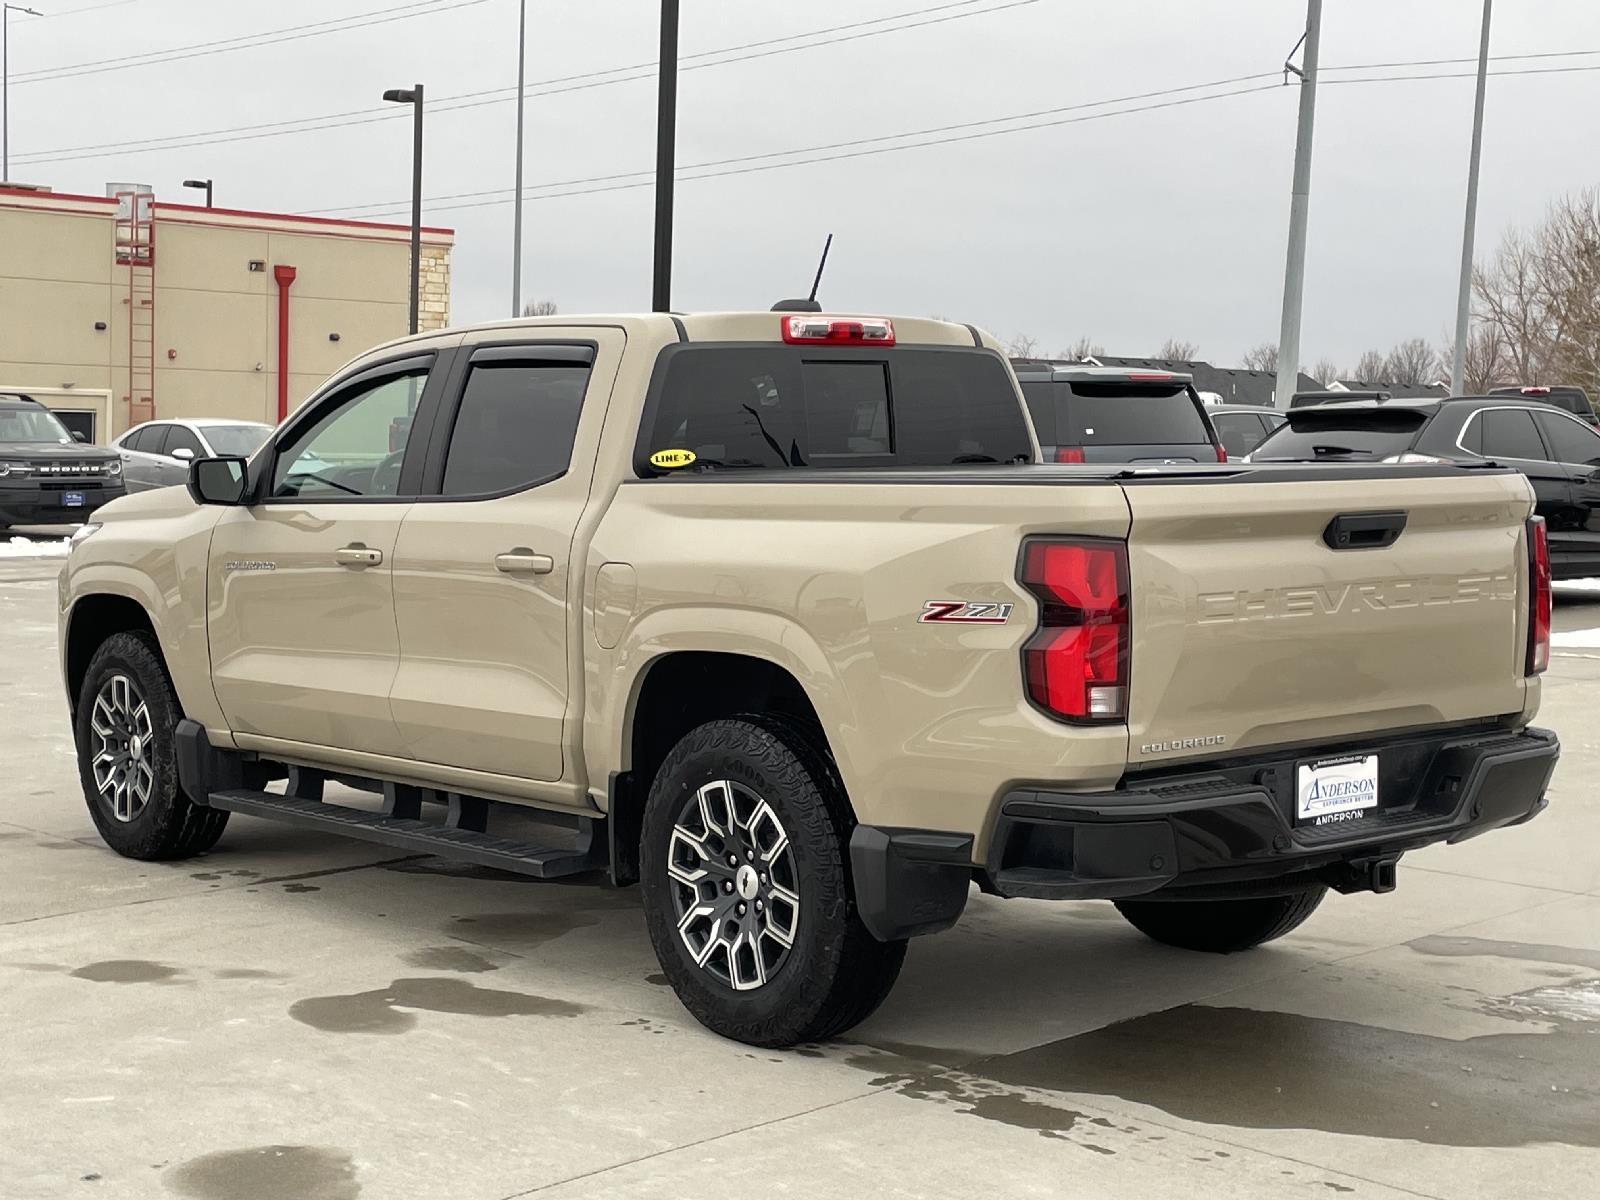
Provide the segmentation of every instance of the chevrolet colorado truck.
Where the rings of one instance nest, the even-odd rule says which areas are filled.
[[[998,897],[1110,900],[1145,935],[1193,951],[1234,952],[1288,933],[1332,890],[1390,891],[1403,852],[1525,821],[1543,807],[1558,740],[1532,726],[1549,646],[1549,559],[1526,479],[1490,465],[1043,464],[1014,375],[991,337],[946,321],[777,313],[543,318],[426,334],[373,349],[331,378],[251,457],[195,461],[188,486],[135,494],[107,506],[76,538],[59,583],[61,652],[86,800],[106,843],[133,859],[173,859],[207,851],[235,812],[542,877],[606,870],[616,884],[637,883],[660,966],[690,1012],[712,1030],[755,1045],[781,1046],[835,1035],[871,1013],[895,982],[910,938],[952,926],[975,884]]]

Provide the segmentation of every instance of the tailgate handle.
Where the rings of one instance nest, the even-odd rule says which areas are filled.
[[[1399,511],[1340,514],[1332,519],[1323,532],[1323,540],[1331,549],[1340,550],[1382,548],[1394,544],[1404,530],[1408,515],[1404,509]]]

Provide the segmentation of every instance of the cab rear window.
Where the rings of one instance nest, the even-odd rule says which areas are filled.
[[[658,364],[637,458],[640,474],[660,474],[668,470],[921,466],[1029,461],[1032,452],[1014,385],[1000,358],[983,350],[923,348],[868,350],[764,344],[671,347]]]

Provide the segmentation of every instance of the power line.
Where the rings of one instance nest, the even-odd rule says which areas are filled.
[[[92,4],[66,10],[44,14],[38,19],[57,19],[74,16],[116,7],[123,7],[140,1],[138,0],[104,0],[104,2]]]
[[[1033,4],[1039,0],[1011,0],[993,7],[972,8],[989,0],[959,0],[948,3],[851,23],[700,52],[681,58],[683,72],[821,47],[971,17],[987,15]],[[35,165],[205,146],[363,125],[405,116],[390,106],[384,106],[155,138],[84,145],[14,155],[18,162]],[[655,76],[655,62],[651,62],[530,82],[530,99],[651,78]],[[514,100],[515,87],[482,90],[445,98],[431,105],[430,116]],[[848,35],[769,49],[778,42],[795,42],[843,32]],[[903,22],[884,28],[848,33],[893,21]],[[619,78],[605,78],[626,72],[644,72]],[[735,53],[755,49],[757,54]],[[905,21],[920,16],[926,20]]]
[[[1281,90],[1281,85],[1275,82],[1206,95],[1181,98],[1107,112],[1086,114],[1000,129],[976,132],[899,145],[849,151],[760,165],[739,167],[681,177],[686,181],[757,173],[790,167],[873,156],[908,150],[983,139],[1017,133],[1189,105],[1254,93]],[[653,186],[653,178],[639,181],[528,196],[528,200],[547,200]],[[500,199],[439,205],[432,211],[447,211],[489,207],[512,203],[508,196]],[[371,218],[386,216],[387,212],[366,214]],[[691,166],[681,170],[691,171],[699,168]]]
[[[1272,83],[1100,112],[958,135],[839,153],[820,153],[787,161],[709,171],[704,168],[788,154],[805,154],[897,138],[918,137],[944,129],[958,129],[1026,118],[1037,114],[1024,114],[978,122],[832,144],[690,165],[679,169],[682,181],[734,176],[805,165],[873,156],[907,150],[938,146],[1194,104],[1260,92],[1281,90],[1280,84]],[[536,185],[541,189],[596,182],[600,186],[572,187],[565,191],[525,193],[525,200],[548,200],[651,187],[654,179],[645,178],[632,182],[609,182],[653,173],[645,171]],[[432,212],[454,211],[502,205],[513,202],[507,188],[493,192],[456,194],[462,197],[499,194],[499,199],[481,199],[433,205]],[[1328,83],[1351,84],[1475,77],[1476,71],[1457,74],[1424,74],[1321,81]],[[1598,71],[1600,65],[1517,69],[1489,73],[1502,75],[1526,75]],[[1237,82],[1245,82],[1265,77],[1256,75],[1146,94],[1154,96]],[[1121,101],[1111,100],[1079,104],[1067,108],[1099,107]],[[369,219],[391,215],[392,209],[365,214]],[[1063,110],[1039,110],[1043,113]]]
[[[13,86],[71,78],[179,61],[294,41],[446,12],[487,2],[483,0],[418,0],[412,3],[258,33],[154,51],[25,72],[12,77]]]
[[[1475,64],[1478,60],[1476,56],[1469,57],[1423,60],[1408,60],[1354,64],[1320,67],[1318,72],[1387,69],[1399,67],[1457,65],[1466,63]],[[1490,62],[1516,61],[1560,57],[1592,56],[1600,53],[1600,49],[1554,51],[1490,56]]]
[[[819,145],[712,160],[683,167],[684,171],[748,163],[764,159],[779,158],[973,129],[978,127],[1027,120],[1069,112],[1152,99],[1276,78],[1277,71],[1238,76],[1189,85],[1066,105],[990,118],[859,138]],[[605,182],[653,174],[653,170],[643,170],[552,182],[534,186],[539,189]],[[427,197],[428,202],[474,198],[499,195],[514,197],[514,189],[500,188]],[[303,210],[304,215],[395,207],[399,200]]]

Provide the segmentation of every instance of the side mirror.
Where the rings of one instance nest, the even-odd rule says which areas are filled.
[[[188,487],[191,497],[199,504],[237,506],[243,503],[247,487],[246,459],[235,456],[196,459],[190,463]]]
[[[177,459],[187,461],[192,461],[195,457],[193,451],[187,447],[178,447],[172,451],[172,456]]]
[[[82,431],[72,431],[72,437],[75,442],[81,444],[88,444],[89,440],[87,436]]]

